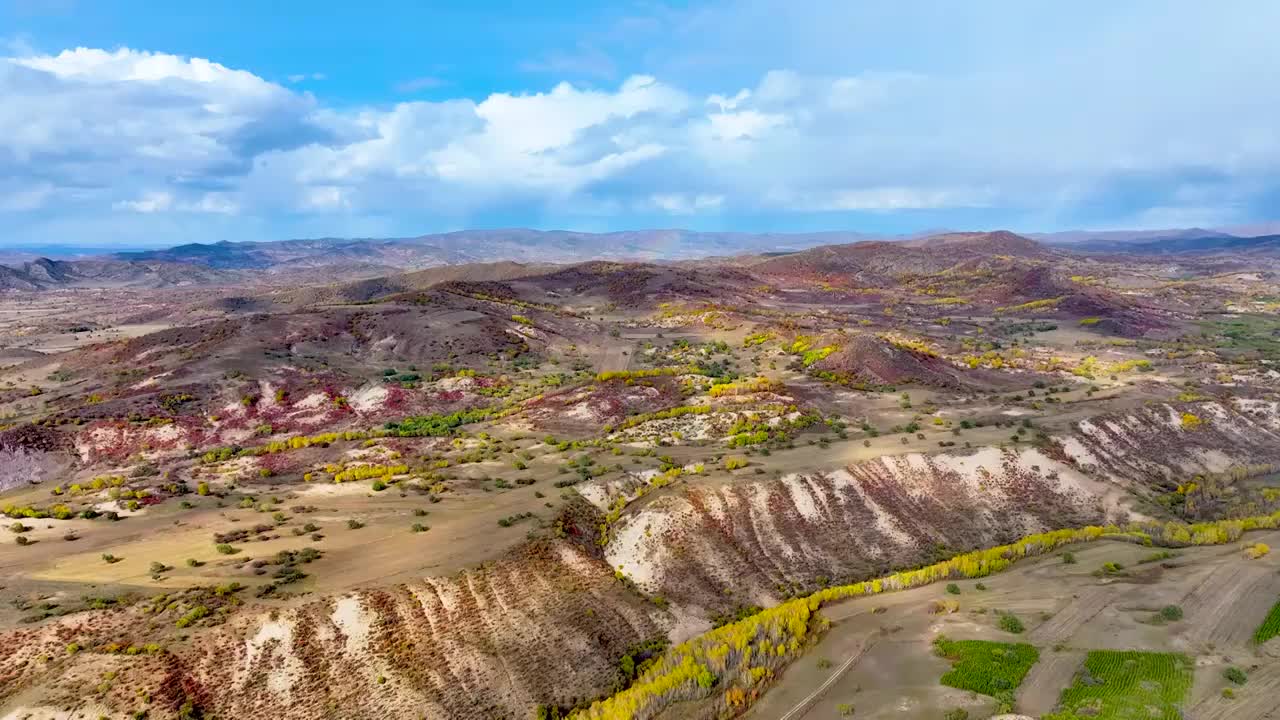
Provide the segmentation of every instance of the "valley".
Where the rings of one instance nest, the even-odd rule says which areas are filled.
[[[9,718],[689,718],[988,717],[1009,711],[1037,717],[1131,717],[1116,703],[1154,708],[1152,717],[1268,717],[1280,645],[1254,637],[1280,596],[1280,561],[1267,551],[1280,537],[1280,352],[1275,258],[1261,241],[1246,262],[1216,252],[1145,253],[1064,248],[1003,231],[851,243],[693,261],[516,262],[370,269],[366,276],[272,284],[238,266],[195,286],[17,287],[0,295],[0,638],[0,717]],[[1027,659],[1037,658],[992,695],[940,680],[968,655]],[[192,247],[119,262],[187,263]],[[292,263],[312,246],[246,249]],[[1090,693],[1099,686],[1137,688],[1133,693]],[[1249,676],[1243,684],[1223,678],[1230,666]]]

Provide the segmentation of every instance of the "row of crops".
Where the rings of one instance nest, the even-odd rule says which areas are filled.
[[[1277,601],[1255,633],[1253,639],[1255,643],[1260,644],[1264,643],[1280,635],[1280,601]]]
[[[1175,653],[1100,650],[1088,652],[1083,668],[1076,675],[1072,685],[1062,691],[1056,712],[1045,716],[1042,720],[1183,720],[1182,704],[1192,686],[1194,664],[1186,655]],[[940,636],[934,643],[937,654],[951,662],[953,666],[939,680],[944,685],[993,697],[998,701],[998,712],[1012,712],[1014,694],[1031,668],[1039,660],[1039,651],[1031,645],[977,640],[953,640]],[[1254,643],[1262,644],[1280,635],[1280,604],[1279,600],[1255,632]]]
[[[977,640],[954,641],[939,635],[934,644],[936,653],[952,662],[952,668],[942,676],[941,683],[954,688],[971,691],[995,697],[1000,704],[999,713],[1012,711],[1014,692],[1033,665],[1038,661],[1039,651],[1033,646],[1023,643],[1016,644]]]
[[[1063,691],[1059,704],[1060,711],[1044,716],[1044,720],[1073,720],[1087,718],[1094,720],[1124,720],[1140,718],[1155,720],[1182,720],[1181,703],[1191,688],[1193,663],[1187,656],[1180,654],[1131,651],[1092,651],[1087,655],[1083,670],[1078,674],[1072,686]]]
[[[1062,692],[1057,712],[1044,716],[1044,720],[1182,720],[1181,704],[1192,686],[1193,663],[1186,655],[1172,653],[1103,650],[1089,652],[1071,687]],[[1039,651],[1031,645],[975,640],[956,641],[940,636],[935,642],[935,652],[952,662],[952,668],[940,678],[943,685],[991,696],[997,700],[999,714],[1012,711],[1015,692],[1039,657]]]

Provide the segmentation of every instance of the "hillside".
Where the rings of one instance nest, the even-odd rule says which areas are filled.
[[[1070,620],[1119,582],[1148,582],[1139,569],[1048,573],[1056,599],[1020,594],[1012,561],[1099,542],[1147,553],[1219,549],[1195,562],[1227,586],[1273,592],[1240,545],[1246,532],[1280,526],[1280,419],[1275,275],[1261,268],[1224,272],[1221,258],[1193,255],[1175,260],[1066,252],[1008,232],[947,233],[896,242],[853,242],[676,263],[612,260],[465,263],[386,272],[358,247],[300,243],[264,257],[256,245],[180,250],[181,263],[153,259],[34,262],[10,274],[26,284],[0,296],[0,489],[9,539],[0,548],[0,717],[209,717],[350,718],[720,720],[757,711],[830,718],[831,702],[808,700],[818,685],[862,677],[861,715],[889,716],[891,688],[909,687],[924,720],[956,707],[993,713],[996,703],[938,688],[930,627],[984,639],[1000,620],[968,609],[1019,612],[1042,655],[1069,637],[1085,643],[1063,655],[1108,647]],[[1232,626],[1203,592],[1184,601],[1188,616],[1210,618],[1202,629],[1169,635],[1204,668],[1224,666],[1209,642],[1243,653],[1240,637],[1268,603],[1250,598]],[[1029,693],[1004,699],[1011,708],[1051,709],[1081,663],[1070,659],[1030,670]],[[878,681],[874,643],[883,614],[902,629],[909,666]],[[1107,617],[1139,649],[1169,649],[1164,626]],[[921,590],[951,600],[947,583],[964,583],[962,612],[925,613]],[[194,269],[229,285],[151,287]],[[1176,702],[1221,714],[1211,683]],[[1137,618],[1161,611],[1132,597],[1105,606]],[[352,279],[326,256],[380,274]],[[970,603],[979,577],[993,588],[988,604]],[[1267,706],[1245,686],[1239,706],[1252,713]],[[839,624],[865,606],[870,625]],[[842,648],[829,667],[815,664],[833,643]],[[556,237],[566,248],[601,238]],[[493,234],[495,246],[524,236]]]

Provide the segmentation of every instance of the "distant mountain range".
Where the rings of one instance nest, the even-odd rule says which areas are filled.
[[[518,262],[562,262],[588,259],[675,260],[719,255],[755,253],[773,250],[793,251],[824,244],[838,244],[873,239],[877,236],[851,232],[830,232],[797,234],[709,233],[680,230],[645,230],[604,233],[520,229],[474,230],[393,239],[325,239],[180,245],[169,249],[114,253],[114,260],[188,262],[223,269],[265,269],[342,264],[355,261],[406,269],[424,268],[438,265],[506,260]]]
[[[744,259],[786,255],[814,248],[830,248],[875,242],[877,252],[896,241],[908,248],[924,237],[939,241],[963,239],[973,234],[941,232],[899,236],[879,236],[855,232],[773,233],[701,232],[672,229],[596,233],[518,229],[462,231],[394,239],[349,239],[335,238],[181,245],[164,249],[104,253],[87,257],[74,252],[76,248],[58,247],[58,256],[71,259],[52,259],[17,250],[0,251],[0,289],[33,290],[61,287],[171,287],[195,285],[280,283],[283,275],[298,283],[360,280],[437,267],[479,262],[558,263],[591,260],[686,261],[711,257]],[[1077,231],[1026,235],[1046,245],[1073,252],[1147,255],[1280,253],[1280,235],[1242,236],[1219,230],[1189,228],[1151,231]],[[993,237],[1025,237],[996,233]]]

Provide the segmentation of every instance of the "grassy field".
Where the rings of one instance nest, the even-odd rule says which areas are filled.
[[[1280,634],[1280,601],[1277,601],[1255,633],[1253,637],[1254,642],[1258,644],[1264,643]]]
[[[1182,720],[1182,712],[1180,708],[1192,685],[1192,661],[1182,654],[1129,651],[1092,651],[1087,656],[1083,671],[1077,675],[1074,684],[1063,691],[1060,701],[1062,711],[1044,716],[1056,720],[1069,720],[1087,717],[1096,720],[1126,720],[1142,718],[1160,718],[1170,720]]]
[[[937,653],[952,662],[952,669],[941,677],[942,684],[995,697],[1004,704],[1012,705],[1012,695],[1032,666],[1038,661],[1039,651],[1033,646],[1022,643],[1015,644],[978,640],[953,641],[940,636],[934,643]]]

